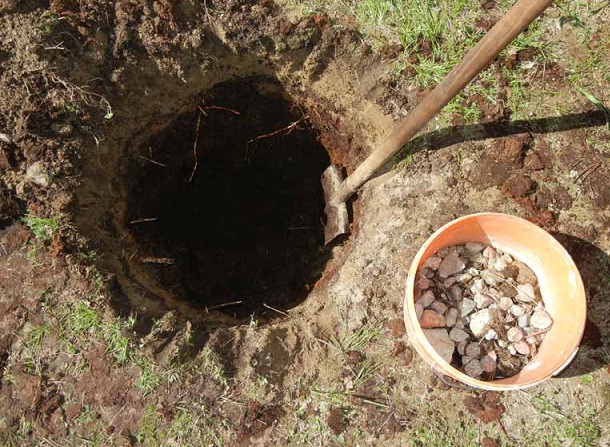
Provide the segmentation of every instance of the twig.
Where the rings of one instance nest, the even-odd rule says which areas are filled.
[[[262,139],[268,138],[285,131],[290,131],[294,128],[300,123],[304,121],[309,119],[309,115],[305,115],[304,117],[299,120],[294,122],[283,128],[277,130],[270,133],[261,135],[248,141],[247,144],[249,144],[255,141]]]
[[[149,158],[145,157],[141,155],[139,155],[139,157],[149,162],[162,167],[166,167],[168,166],[164,164]]]
[[[287,317],[289,317],[290,316],[286,313],[270,306],[264,303],[263,302],[263,306],[269,309]]]
[[[197,148],[199,140],[200,132],[200,126],[203,113],[200,109],[200,113],[198,117],[196,128],[196,135],[193,147],[194,164],[193,169],[189,180],[191,183],[195,175],[198,165]]]
[[[141,223],[154,222],[159,220],[159,218],[158,217],[154,217],[152,218],[142,218],[133,220],[128,223],[133,224],[137,224]]]
[[[241,112],[226,107],[210,105],[211,106],[198,106],[199,110],[203,113],[205,113],[205,110],[211,110],[209,109],[216,110],[221,110],[230,112],[236,115],[241,115]]]
[[[231,306],[238,305],[242,304],[243,301],[233,301],[235,302],[231,302],[217,305],[213,306],[207,308],[208,312],[210,310],[214,310],[222,308]]]

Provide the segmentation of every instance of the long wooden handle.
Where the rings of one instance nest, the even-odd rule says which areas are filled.
[[[434,90],[428,94],[418,106],[406,117],[398,123],[393,133],[386,138],[381,143],[355,171],[343,181],[333,200],[336,204],[344,202],[399,150],[431,119],[471,81],[496,58],[499,53],[549,6],[554,0],[519,0],[506,14],[477,44]]]

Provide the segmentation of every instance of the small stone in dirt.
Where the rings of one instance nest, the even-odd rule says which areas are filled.
[[[528,343],[524,340],[522,340],[517,342],[513,345],[517,353],[524,355],[529,355],[530,353],[530,347]]]
[[[507,330],[507,338],[509,341],[514,343],[522,340],[524,336],[524,334],[520,327],[513,327]]]
[[[481,354],[481,346],[477,343],[469,343],[466,347],[465,351],[465,355],[472,358],[479,358]]]
[[[385,327],[389,330],[390,330],[393,336],[395,337],[399,337],[405,334],[405,325],[403,320],[401,319],[395,318],[397,319],[392,319],[386,322]]]
[[[53,123],[50,127],[53,132],[60,136],[68,136],[72,134],[73,130],[73,126],[67,123]]]
[[[440,314],[445,314],[447,311],[447,305],[441,301],[434,301],[430,306],[430,308]]]
[[[41,161],[37,161],[28,168],[25,176],[25,180],[29,182],[45,188],[49,187],[52,182],[52,177],[46,170],[44,165]]]
[[[497,322],[498,316],[496,309],[483,309],[473,314],[470,321],[469,327],[474,336],[478,338],[482,338],[493,325]]]
[[[458,328],[459,329],[464,329],[465,325],[462,319],[458,319],[455,324],[454,327]]]
[[[464,317],[468,315],[475,309],[476,305],[476,303],[472,300],[468,298],[464,298],[461,303],[460,310],[461,308],[461,317]]]
[[[517,291],[516,300],[523,302],[531,302],[535,301],[535,292],[534,288],[531,284],[527,283],[525,284],[521,284],[517,285]]]
[[[423,313],[420,320],[420,325],[423,329],[438,328],[445,327],[445,320],[444,316],[432,310],[426,309]]]
[[[452,285],[449,291],[451,294],[454,301],[459,302],[462,300],[463,296],[463,291],[461,287],[457,285]]]
[[[491,352],[482,357],[480,361],[480,365],[483,370],[484,371],[488,373],[493,373],[496,369],[496,359],[491,355],[489,354],[494,353],[495,356],[495,354],[492,350]]]
[[[13,139],[11,135],[6,133],[0,133],[0,141],[1,141],[7,144],[11,144],[13,143]]]
[[[445,361],[449,363],[451,361],[455,347],[454,343],[451,340],[446,330],[442,329],[427,329],[423,331],[428,341],[434,349]]]
[[[422,277],[417,281],[417,285],[420,290],[425,290],[430,288],[431,283],[429,279],[424,277]]]
[[[504,282],[498,286],[499,288],[499,292],[504,296],[510,298],[515,297],[517,294],[517,290],[512,285],[507,282]]]
[[[481,366],[479,361],[477,359],[473,359],[467,363],[464,368],[464,372],[469,376],[475,378],[479,377],[483,372],[483,370]]]
[[[504,270],[508,267],[509,263],[506,262],[505,259],[497,257],[494,263],[493,264],[493,268],[498,271],[502,271]]]
[[[456,253],[452,252],[443,259],[438,268],[438,273],[441,278],[446,278],[459,272],[465,269],[466,265],[462,259],[456,254]]]
[[[417,319],[420,320],[424,310],[424,307],[419,303],[415,303],[415,311]]]
[[[469,334],[463,330],[455,327],[453,327],[450,332],[449,334],[449,338],[454,341],[458,343],[459,343],[468,339],[469,338]]]
[[[530,319],[530,323],[532,327],[539,329],[547,329],[552,325],[553,321],[550,315],[546,312],[541,310],[536,310],[532,315]]]
[[[476,279],[470,289],[472,293],[481,293],[486,291],[487,289],[487,285],[486,285],[484,280],[482,279]]]
[[[524,315],[525,313],[525,309],[521,306],[517,305],[513,305],[510,309],[511,314],[516,317],[520,317]]]
[[[470,281],[473,277],[470,273],[463,273],[465,274],[458,275],[456,278],[457,282],[460,283],[466,283]]]
[[[457,350],[460,355],[465,355],[465,351],[466,347],[468,344],[468,340],[463,340],[463,341],[457,344]]]
[[[446,314],[445,316],[445,320],[446,326],[451,327],[452,327],[456,324],[458,315],[458,311],[457,309],[452,307],[448,309]]]
[[[427,291],[423,292],[417,301],[417,303],[421,304],[424,308],[429,306],[431,303],[435,301],[435,297],[432,291],[430,290],[425,290]]]
[[[484,250],[487,246],[486,244],[474,242],[469,242],[465,244],[465,246],[466,250],[471,253],[478,253]]]
[[[426,267],[432,270],[437,270],[443,260],[441,257],[436,256],[432,256],[427,259],[424,263],[424,267]]]

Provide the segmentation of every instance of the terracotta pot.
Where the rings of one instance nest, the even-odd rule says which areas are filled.
[[[520,389],[538,384],[561,371],[574,357],[583,334],[586,320],[586,300],[584,288],[579,272],[569,254],[550,234],[528,221],[517,217],[496,213],[481,213],[462,217],[447,224],[435,232],[418,251],[411,265],[407,281],[404,309],[405,324],[412,345],[425,361],[442,374],[476,388],[500,391]],[[538,277],[540,290],[547,311],[555,322],[539,347],[539,351],[519,373],[513,377],[490,381],[477,380],[461,372],[442,359],[431,346],[419,325],[413,302],[420,296],[415,284],[417,271],[427,258],[443,247],[478,241],[500,249],[528,265]]]

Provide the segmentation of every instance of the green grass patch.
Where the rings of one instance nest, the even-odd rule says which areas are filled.
[[[30,214],[23,216],[22,221],[32,232],[37,239],[43,241],[47,241],[51,239],[56,234],[59,229],[59,223],[56,219],[50,218],[41,218]]]

